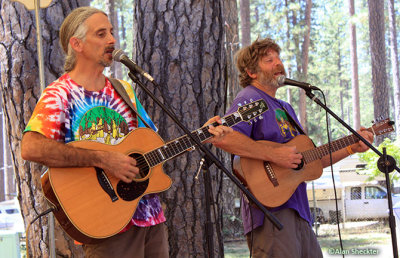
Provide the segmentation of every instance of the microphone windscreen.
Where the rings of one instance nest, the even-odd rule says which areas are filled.
[[[285,75],[280,75],[279,77],[278,75],[277,81],[279,86],[281,86],[285,85],[285,79],[286,79]]]
[[[120,49],[115,49],[112,53],[113,60],[119,62],[120,62],[123,55],[125,55],[124,51]]]

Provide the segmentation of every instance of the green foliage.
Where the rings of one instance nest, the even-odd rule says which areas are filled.
[[[359,154],[361,160],[366,162],[368,168],[371,172],[370,180],[377,176],[382,174],[382,173],[377,167],[377,162],[379,158],[379,157],[376,153],[371,150],[367,151],[367,152]],[[391,156],[396,160],[397,164],[397,166],[399,166],[400,156],[400,139],[393,141],[388,138],[386,138],[379,146],[377,149],[382,153],[383,153],[383,147],[387,148],[386,149],[387,154]],[[399,180],[400,178],[399,174],[395,172],[391,174],[391,180]]]

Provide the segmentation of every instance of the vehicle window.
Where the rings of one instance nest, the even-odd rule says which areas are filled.
[[[381,189],[377,187],[373,186],[369,186],[365,187],[365,199],[382,199],[387,198],[386,192],[385,192]]]
[[[351,200],[356,200],[361,199],[361,187],[352,187],[351,190]]]

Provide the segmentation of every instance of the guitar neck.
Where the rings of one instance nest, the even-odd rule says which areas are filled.
[[[144,154],[144,156],[148,163],[151,168],[159,164],[178,156],[188,150],[195,146],[195,142],[188,136],[184,135],[158,148]],[[208,131],[209,125],[208,125],[191,132],[191,134],[194,138],[200,142],[203,142],[212,137],[213,135]],[[242,117],[239,112],[234,112],[232,114],[222,118],[222,125],[230,127],[242,121],[243,121]],[[219,123],[215,122],[210,125],[216,126],[220,125]]]
[[[301,153],[303,156],[305,163],[309,163],[315,160],[320,159],[325,156],[329,154],[331,152],[335,152],[346,147],[351,145],[359,141],[359,139],[354,135],[349,135],[347,136],[342,138],[331,142],[331,147],[329,147],[329,144],[325,144],[319,147],[309,150],[305,151]],[[369,127],[368,131],[372,131]]]

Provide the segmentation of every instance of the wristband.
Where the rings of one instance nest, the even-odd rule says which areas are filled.
[[[351,146],[347,146],[346,149],[349,154],[350,155],[354,154],[354,152],[351,148]]]

